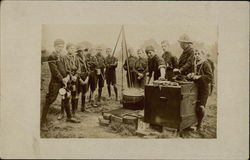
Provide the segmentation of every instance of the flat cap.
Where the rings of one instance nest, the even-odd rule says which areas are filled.
[[[154,47],[150,45],[151,46],[147,46],[145,50],[145,52],[151,51],[155,51]]]

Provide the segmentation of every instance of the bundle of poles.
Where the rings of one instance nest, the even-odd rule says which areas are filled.
[[[127,44],[126,42],[125,31],[123,24],[122,26],[118,36],[115,46],[113,50],[112,56],[114,56],[114,54],[116,50],[117,46],[121,36],[122,34],[122,40],[121,44],[122,52],[122,64],[124,60],[124,51],[125,53],[127,61],[126,59],[126,61],[128,76],[128,82],[129,84],[127,85],[131,86],[131,82],[132,84],[130,74],[129,61],[128,56],[129,58]],[[122,94],[124,89],[123,86],[123,67],[121,68],[122,72],[122,89],[121,87],[122,92]]]

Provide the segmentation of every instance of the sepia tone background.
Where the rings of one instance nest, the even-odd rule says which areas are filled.
[[[0,136],[1,140],[0,153],[2,158],[127,158],[158,158],[181,159],[246,159],[248,155],[248,142],[249,112],[248,107],[249,85],[248,81],[249,63],[248,47],[249,37],[249,19],[248,15],[249,7],[247,2],[3,2],[1,6],[1,118],[1,129]],[[192,139],[137,140],[119,139],[112,140],[108,139],[40,139],[39,129],[40,101],[41,40],[42,24],[121,24],[180,25],[218,25],[219,31],[218,49],[220,53],[218,57],[218,108],[217,139],[196,140]]]

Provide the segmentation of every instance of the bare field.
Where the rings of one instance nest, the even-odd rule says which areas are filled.
[[[112,100],[106,100],[107,94],[106,83],[103,91],[101,107],[95,109],[91,107],[90,112],[81,113],[80,108],[80,100],[79,100],[77,117],[82,121],[78,124],[74,124],[67,122],[65,118],[62,120],[57,120],[57,117],[60,112],[61,97],[59,95],[55,102],[51,105],[50,110],[47,117],[48,121],[48,131],[41,131],[41,138],[142,138],[135,135],[128,134],[127,132],[121,132],[113,130],[111,127],[101,126],[100,127],[98,117],[101,116],[101,111],[114,109],[123,107],[119,102],[114,100],[114,95]],[[183,138],[216,138],[217,118],[217,112],[216,87],[214,90],[213,95],[209,97],[206,108],[206,115],[204,121],[204,129],[202,132],[198,133],[194,131],[187,131],[183,133]],[[50,73],[49,68],[47,63],[44,63],[41,67],[41,108],[43,105],[45,100],[45,96],[48,90],[48,86],[50,78]],[[121,65],[119,65],[116,72],[118,85],[119,95],[121,95],[122,75],[121,69]],[[123,72],[124,76],[124,84],[126,89],[125,71]],[[87,103],[87,107],[90,107],[89,103]],[[114,94],[113,89],[111,94]]]

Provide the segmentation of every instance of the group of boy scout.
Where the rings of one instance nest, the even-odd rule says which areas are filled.
[[[76,115],[79,95],[81,95],[81,111],[85,112],[86,93],[90,88],[89,100],[92,106],[97,107],[97,103],[101,101],[102,91],[104,85],[104,81],[106,80],[109,98],[111,98],[111,85],[113,86],[116,100],[118,100],[118,92],[116,84],[116,68],[118,64],[118,59],[111,55],[112,49],[107,47],[106,52],[107,56],[105,58],[102,53],[102,48],[98,47],[96,49],[90,48],[84,48],[82,45],[76,46],[70,43],[69,42],[66,46],[67,55],[63,55],[61,54],[65,44],[64,40],[58,39],[54,41],[55,51],[49,56],[48,60],[51,73],[51,80],[49,86],[49,91],[46,97],[45,105],[43,108],[41,119],[41,126],[46,128],[45,122],[49,107],[56,99],[60,89],[65,87],[66,93],[63,97],[61,104],[61,113],[58,117],[59,120],[64,117],[64,112],[66,112],[68,122],[76,123],[80,123],[80,122]],[[212,82],[213,78],[212,62],[209,63],[204,57],[203,51],[197,50],[192,47],[193,43],[185,33],[178,40],[183,51],[182,55],[180,56],[179,61],[169,50],[170,45],[167,40],[162,41],[161,44],[163,51],[162,57],[158,56],[153,46],[148,46],[144,49],[148,59],[143,58],[144,50],[139,48],[137,51],[137,56],[135,56],[133,48],[128,49],[129,56],[125,61],[123,67],[127,72],[127,82],[129,88],[142,88],[143,90],[145,84],[150,82],[152,76],[154,80],[166,80],[173,81],[179,78],[185,77],[185,79],[193,81],[198,85],[198,97],[197,112],[198,122],[197,129],[200,129],[202,125],[202,120],[205,114],[205,107],[209,92],[209,84]],[[98,85],[98,95],[97,102],[94,99],[95,91]],[[148,77],[148,81],[146,82],[146,77]],[[71,109],[70,109],[70,100],[71,102]]]

